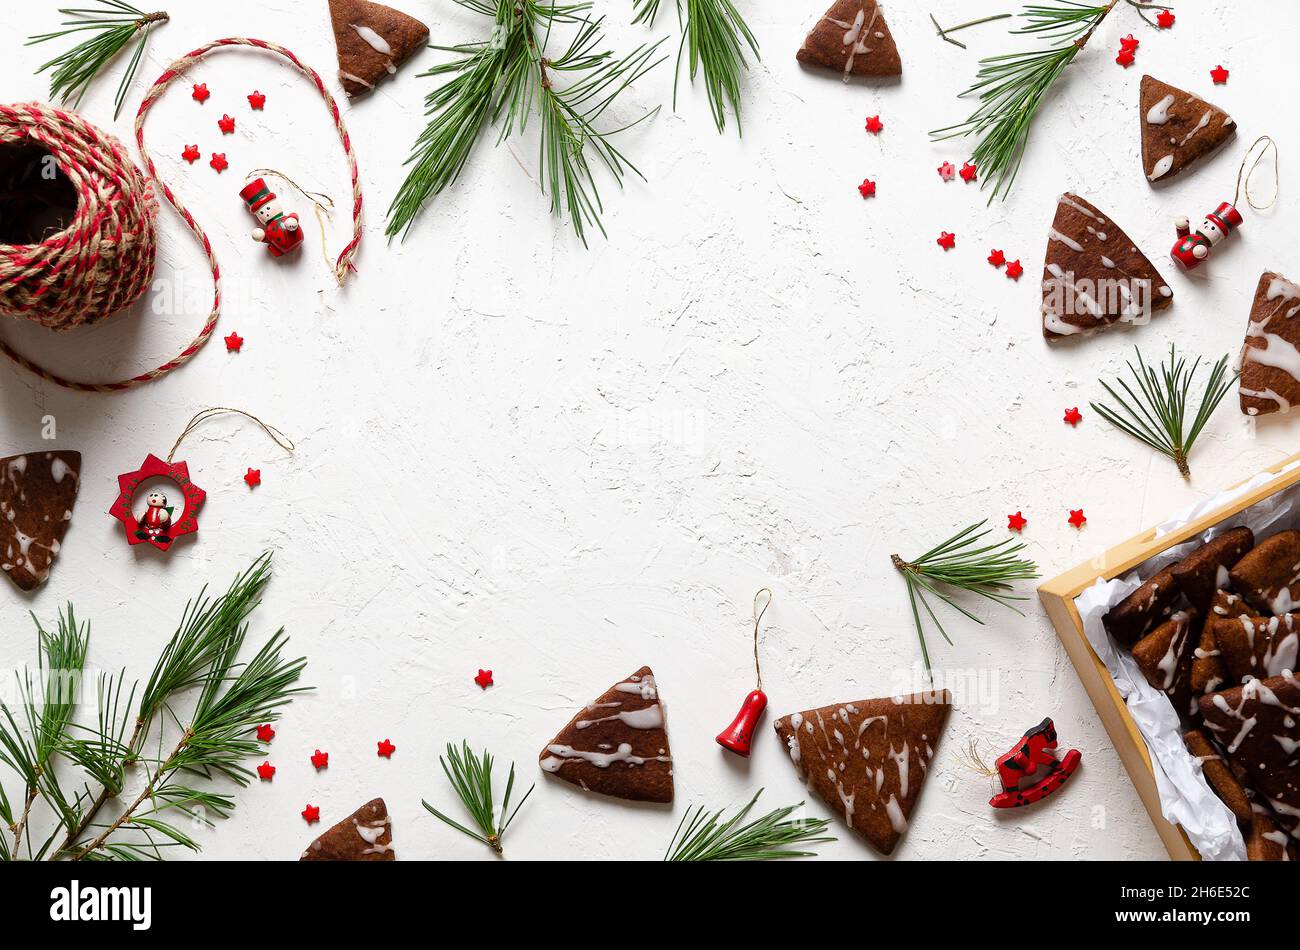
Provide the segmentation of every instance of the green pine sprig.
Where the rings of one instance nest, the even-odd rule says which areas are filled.
[[[114,118],[120,115],[126,93],[142,58],[152,27],[168,20],[170,15],[162,11],[146,13],[120,0],[88,0],[99,5],[94,8],[65,8],[58,11],[73,18],[62,23],[63,29],[30,37],[25,45],[39,44],[83,32],[94,34],[39,67],[37,74],[52,69],[50,95],[66,104],[78,105],[90,83],[122,50],[134,41],[135,45],[116,92]]]
[[[406,163],[411,168],[388,209],[386,235],[406,234],[425,204],[458,179],[482,131],[491,123],[499,126],[497,144],[524,133],[530,121],[538,123],[540,186],[550,197],[552,214],[566,214],[577,236],[587,246],[586,228],[593,225],[605,234],[595,168],[602,165],[620,186],[626,173],[640,173],[614,143],[614,137],[653,115],[654,109],[617,128],[604,128],[604,115],[624,91],[663,60],[655,58],[660,42],[641,46],[622,58],[602,48],[602,19],[588,19],[589,2],[555,4],[532,0],[455,0],[463,6],[492,20],[493,27],[487,40],[436,48],[458,56],[420,75],[449,78],[426,97],[426,113],[430,118]],[[557,55],[548,54],[548,43],[555,25],[575,28],[570,44]]]
[[[1185,479],[1190,478],[1188,456],[1210,417],[1239,377],[1237,373],[1228,374],[1227,366],[1229,357],[1225,354],[1212,368],[1195,413],[1188,418],[1189,400],[1194,379],[1201,362],[1200,356],[1189,367],[1186,358],[1177,356],[1175,346],[1171,344],[1168,362],[1162,362],[1158,371],[1145,362],[1139,349],[1135,348],[1137,365],[1127,361],[1134,385],[1120,377],[1116,382],[1123,395],[1103,379],[1100,383],[1117,403],[1118,409],[1092,402],[1092,409],[1117,428],[1171,459]]]
[[[825,819],[789,819],[790,815],[802,806],[804,802],[776,809],[748,823],[743,823],[764,789],[760,788],[749,802],[728,819],[722,821],[723,809],[709,814],[701,805],[687,811],[670,841],[664,861],[720,861],[765,860],[816,856],[812,851],[792,850],[793,846],[830,842],[837,839],[822,834],[830,823]]]
[[[894,553],[890,559],[906,582],[911,608],[927,674],[932,677],[931,663],[918,601],[948,644],[952,642],[926,595],[933,595],[966,617],[982,625],[984,621],[954,600],[952,595],[959,591],[974,593],[1023,615],[1013,602],[1029,598],[1011,593],[1014,581],[1039,577],[1037,565],[1032,561],[1015,556],[1026,546],[1011,539],[989,544],[979,544],[991,529],[980,530],[988,522],[982,521],[966,528],[917,558],[907,562]]]
[[[446,757],[439,756],[439,760],[448,781],[479,831],[471,830],[422,800],[422,805],[437,818],[466,835],[489,846],[497,855],[503,854],[502,838],[506,830],[536,786],[531,787],[511,812],[509,806],[515,780],[515,770],[512,762],[500,810],[496,808],[492,784],[493,758],[486,749],[480,758],[471,749],[466,740],[459,750],[449,743],[446,748]]]

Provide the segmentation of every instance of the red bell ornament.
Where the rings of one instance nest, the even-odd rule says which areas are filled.
[[[720,746],[743,757],[750,757],[753,735],[767,705],[767,695],[762,691],[761,668],[759,661],[758,645],[760,622],[772,599],[771,589],[763,588],[755,595],[753,609],[753,628],[754,660],[757,684],[755,689],[748,694],[730,725],[716,736],[716,741]],[[760,610],[758,601],[765,593],[767,598]]]

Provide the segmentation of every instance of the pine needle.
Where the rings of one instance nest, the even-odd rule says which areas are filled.
[[[502,837],[535,786],[531,787],[511,812],[509,806],[515,780],[515,770],[512,762],[503,799],[498,813],[496,808],[492,785],[493,758],[486,749],[480,758],[471,749],[465,740],[460,751],[449,743],[446,748],[446,757],[438,758],[449,782],[479,831],[471,830],[422,800],[422,805],[437,818],[466,835],[489,846],[497,856],[503,854]],[[495,815],[499,813],[501,817],[499,823]]]
[[[1141,352],[1135,347],[1137,365],[1126,363],[1134,379],[1135,387],[1122,378],[1116,381],[1123,395],[1103,379],[1100,383],[1117,403],[1118,409],[1092,402],[1092,409],[1117,428],[1171,459],[1185,479],[1190,479],[1188,456],[1201,432],[1218,405],[1237,380],[1238,374],[1228,375],[1226,353],[1212,368],[1198,407],[1188,426],[1188,401],[1193,381],[1201,361],[1200,356],[1188,367],[1186,358],[1177,356],[1175,346],[1171,343],[1168,363],[1162,363],[1158,372],[1144,362]]]
[[[1011,593],[1013,581],[1039,577],[1037,566],[1033,561],[1015,557],[1026,545],[1010,539],[990,544],[978,544],[992,529],[980,530],[988,522],[982,521],[966,528],[912,561],[905,561],[896,554],[891,555],[892,562],[906,582],[913,617],[927,674],[934,679],[919,603],[946,641],[952,642],[926,595],[933,595],[966,617],[982,625],[984,621],[952,599],[958,590],[974,593],[1023,615],[1013,602],[1029,598]]]
[[[830,822],[825,819],[789,819],[790,815],[802,806],[803,802],[776,809],[749,823],[742,824],[762,793],[761,787],[749,802],[731,817],[722,822],[723,809],[708,814],[702,806],[688,809],[669,844],[664,861],[720,861],[765,860],[816,856],[813,851],[790,850],[793,845],[830,842],[837,839],[821,834]]]
[[[25,45],[34,45],[84,32],[94,34],[38,67],[37,74],[52,69],[50,95],[66,104],[78,106],[90,82],[120,53],[134,41],[135,45],[116,92],[114,118],[120,115],[127,90],[138,68],[152,27],[169,19],[167,12],[146,13],[120,0],[88,0],[98,6],[90,9],[60,9],[60,13],[73,17],[61,24],[65,29],[31,36]]]

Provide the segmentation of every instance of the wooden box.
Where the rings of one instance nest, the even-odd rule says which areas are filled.
[[[1111,675],[1088,641],[1074,599],[1099,578],[1109,580],[1134,570],[1150,558],[1197,535],[1273,495],[1300,482],[1300,467],[1282,471],[1300,459],[1299,453],[1266,470],[1273,478],[1234,500],[1211,511],[1178,530],[1158,538],[1152,528],[1112,548],[1096,558],[1040,585],[1039,595],[1062,642],[1168,852],[1174,860],[1198,860],[1198,853],[1180,827],[1167,821],[1162,814],[1148,749],[1113,681]]]

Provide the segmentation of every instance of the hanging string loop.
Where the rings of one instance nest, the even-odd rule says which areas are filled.
[[[182,442],[200,425],[207,420],[219,415],[234,414],[248,419],[257,425],[281,448],[291,454],[296,448],[293,442],[280,430],[246,411],[228,407],[209,407],[195,414],[175,441],[167,457],[167,462],[171,463]]]

